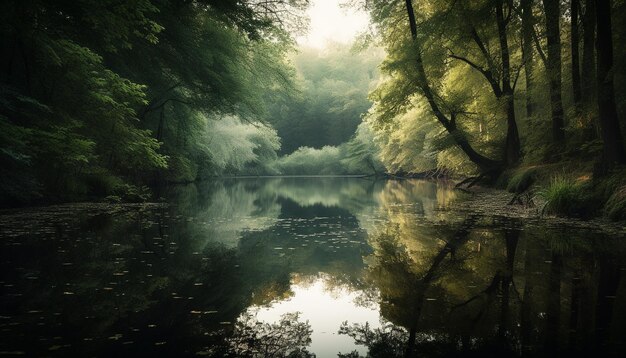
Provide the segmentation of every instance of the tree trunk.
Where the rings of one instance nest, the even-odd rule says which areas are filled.
[[[595,102],[595,70],[595,35],[596,23],[595,0],[585,0],[585,11],[583,19],[583,49],[581,87],[583,101],[588,104]]]
[[[532,4],[533,0],[521,0],[522,20],[522,51],[525,74],[526,86],[526,117],[532,117],[534,110],[534,106],[532,97],[533,91],[533,71],[534,67],[533,58],[533,41],[532,37],[534,24],[532,12]]]
[[[544,9],[546,21],[546,32],[548,53],[547,60],[547,68],[550,85],[550,97],[552,117],[552,134],[554,143],[560,143],[565,139],[564,124],[564,116],[562,104],[561,89],[561,79],[562,65],[561,60],[560,21],[560,5],[558,0],[543,0]]]
[[[418,48],[416,52],[416,69],[422,93],[427,100],[435,116],[440,123],[454,139],[457,145],[468,157],[471,161],[479,167],[482,172],[491,172],[502,169],[503,163],[486,157],[475,151],[465,136],[461,132],[457,130],[456,123],[448,118],[442,111],[436,101],[434,93],[428,81],[423,64],[421,52],[417,38],[417,27],[413,8],[411,0],[405,0],[406,7],[409,20],[410,29],[413,41]]]
[[[595,9],[595,0],[585,0],[585,10],[583,18],[583,44],[582,63],[581,80],[582,104],[585,116],[587,120],[586,125],[587,126],[585,136],[589,140],[597,137],[599,132],[597,122],[597,107],[596,86],[595,41],[596,16]]]
[[[513,90],[511,86],[510,59],[507,35],[506,31],[507,21],[504,17],[503,8],[503,0],[496,0],[496,13],[502,68],[502,93],[506,102],[507,120],[507,132],[505,146],[505,159],[508,166],[514,165],[519,161],[520,155],[520,142],[518,130],[516,122]]]
[[[572,61],[571,65],[572,75],[573,99],[576,110],[580,110],[581,96],[581,86],[579,54],[579,30],[578,26],[579,10],[579,0],[571,0],[571,55]]]
[[[626,164],[626,157],[623,145],[623,139],[617,115],[613,82],[613,54],[610,0],[596,0],[597,46],[597,78],[598,100],[598,107],[602,138],[604,142],[604,150],[603,159],[605,167],[609,167],[615,163]]]

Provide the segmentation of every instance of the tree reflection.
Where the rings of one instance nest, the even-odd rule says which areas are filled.
[[[300,186],[289,180],[219,182],[210,188],[180,187],[181,205],[131,206],[111,212],[107,205],[90,213],[82,206],[64,213],[40,210],[26,226],[23,217],[4,217],[0,229],[4,236],[2,247],[3,294],[0,298],[4,326],[1,351],[23,352],[27,355],[134,356],[206,353],[215,356],[263,356],[261,345],[275,338],[276,355],[306,355],[307,330],[315,329],[288,316],[274,325],[256,322],[245,315],[249,308],[292,297],[292,286],[312,277],[323,277],[328,287],[345,287],[361,292],[357,305],[378,307],[384,322],[380,328],[346,322],[339,331],[368,348],[370,357],[429,356],[488,354],[533,356],[577,354],[619,356],[626,350],[623,338],[626,332],[624,240],[594,231],[482,216],[453,216],[436,209],[450,200],[445,188],[430,183],[405,181],[374,183],[354,178],[334,187],[327,181]],[[345,352],[345,357],[358,356],[356,352]]]
[[[352,338],[357,345],[362,345],[368,347],[368,357],[400,357],[404,354],[406,344],[408,337],[408,333],[403,328],[387,322],[380,328],[371,329],[370,324],[354,324],[350,325],[345,321],[340,328],[338,333],[346,335]],[[349,353],[338,353],[339,358],[356,358],[360,356],[356,350]]]
[[[294,358],[299,357],[315,357],[306,348],[311,342],[311,325],[307,322],[299,322],[299,313],[288,313],[281,316],[279,322],[275,323],[265,323],[257,321],[253,315],[248,313],[239,320],[236,325],[232,336],[227,339],[229,346],[228,353],[238,357],[290,357]]]
[[[400,352],[404,350],[403,357],[415,357],[417,345],[435,346],[438,340],[436,332],[419,330],[423,320],[432,321],[433,317],[423,317],[424,304],[428,301],[435,301],[443,288],[439,280],[449,266],[458,264],[460,258],[457,253],[467,240],[470,233],[478,217],[469,217],[458,228],[443,240],[443,244],[433,257],[418,261],[398,239],[399,231],[391,227],[373,240],[375,250],[370,267],[370,278],[380,290],[381,315],[390,321],[404,328],[404,331],[386,325],[382,329],[370,330],[368,326],[354,325],[350,327],[345,324],[340,330],[340,334],[346,334],[354,338],[358,344],[366,345],[369,350],[369,356],[376,357],[400,356]],[[407,336],[401,348],[399,344],[403,336]]]
[[[529,356],[556,355],[600,352],[606,356],[618,356],[623,346],[618,337],[626,331],[624,322],[615,320],[617,316],[624,317],[626,307],[619,298],[623,288],[621,277],[623,266],[615,263],[624,247],[619,241],[551,228],[533,227],[529,230],[518,220],[469,217],[454,232],[423,221],[420,230],[406,230],[409,226],[389,225],[378,235],[371,239],[374,252],[368,261],[369,281],[380,290],[379,306],[385,323],[381,329],[372,329],[366,325],[343,325],[338,331],[353,338],[355,342],[368,348],[368,357],[397,357],[465,355]],[[430,255],[410,250],[422,246],[410,240],[431,240],[435,237],[442,242]],[[357,352],[345,353],[343,357],[358,357]]]

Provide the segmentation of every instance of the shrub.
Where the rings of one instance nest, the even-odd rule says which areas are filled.
[[[514,173],[512,177],[508,181],[507,187],[507,191],[514,193],[520,193],[524,191],[530,187],[535,181],[536,177],[536,169],[527,169]]]
[[[558,215],[579,216],[586,216],[591,211],[589,205],[588,197],[582,185],[570,178],[560,177],[553,178],[548,186],[539,192],[539,196],[546,201],[541,213],[545,212]]]
[[[610,196],[605,205],[604,210],[607,216],[612,220],[626,220],[626,185],[624,185],[615,190],[611,196]]]
[[[113,197],[114,196],[118,197],[125,202],[130,202],[134,203],[145,202],[150,199],[151,195],[150,189],[146,186],[137,186],[130,184],[121,184],[115,188]]]
[[[320,149],[306,147],[302,147],[289,155],[279,158],[276,164],[276,168],[284,175],[332,175],[346,174],[346,168],[341,164],[342,154],[339,147],[326,146]]]
[[[98,167],[89,171],[84,175],[84,179],[85,183],[88,187],[90,193],[99,196],[104,196],[109,195],[115,191],[119,186],[123,184],[123,180],[113,174],[105,168]]]

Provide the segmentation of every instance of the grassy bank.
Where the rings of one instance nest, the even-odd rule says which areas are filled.
[[[602,177],[593,176],[593,162],[579,162],[573,161],[551,164],[519,167],[505,172],[501,175],[496,184],[497,188],[506,190],[514,194],[515,198],[514,203],[527,203],[531,201],[540,207],[541,214],[585,218],[604,216],[614,221],[626,221],[626,168],[617,168],[607,175]]]

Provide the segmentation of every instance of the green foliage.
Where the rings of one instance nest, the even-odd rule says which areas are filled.
[[[116,198],[120,198],[122,201],[134,203],[147,202],[151,197],[151,190],[146,186],[137,186],[129,184],[123,184],[116,186],[113,191],[114,195],[106,197],[110,200],[116,200]]]
[[[616,170],[616,171],[610,175],[598,180],[594,187],[593,196],[604,203],[603,212],[612,220],[626,220],[626,179],[624,169]]]
[[[342,161],[348,173],[365,173],[376,174],[387,171],[381,160],[379,154],[380,148],[376,144],[374,134],[369,125],[365,122],[360,124],[353,138],[345,144],[346,156]]]
[[[623,186],[616,189],[615,191],[609,198],[605,205],[604,209],[608,217],[613,220],[626,220],[626,186]]]
[[[275,130],[261,123],[247,123],[236,117],[219,118],[207,119],[207,125],[203,144],[211,163],[214,174],[229,173],[247,173],[254,174],[266,172],[266,165],[277,158],[276,153],[280,147],[280,140]]]
[[[326,146],[320,149],[308,147],[302,147],[290,154],[279,159],[275,165],[276,169],[283,175],[327,175],[348,174],[343,166],[341,162],[342,156],[342,151],[339,147]]]
[[[574,160],[593,161],[601,157],[601,143],[597,139],[600,134],[596,98],[585,98],[582,105],[573,103],[570,55],[563,56],[563,96],[567,141],[551,145],[551,106],[549,92],[549,80],[542,57],[546,51],[546,39],[539,37],[531,54],[533,58],[525,63],[522,57],[521,18],[514,15],[504,21],[508,49],[503,50],[496,11],[497,4],[502,4],[504,13],[513,11],[512,3],[488,1],[458,2],[415,0],[411,2],[416,18],[415,40],[409,27],[405,1],[354,1],[367,10],[380,35],[378,44],[384,47],[386,55],[381,67],[384,79],[370,95],[374,106],[368,117],[378,135],[383,161],[390,171],[444,168],[463,174],[469,174],[477,169],[467,165],[468,156],[458,150],[452,150],[459,145],[451,140],[455,134],[461,134],[478,153],[490,158],[502,159],[507,135],[508,100],[513,99],[514,114],[522,145],[523,165],[533,165],[551,162]],[[624,71],[616,70],[623,67],[626,51],[615,50],[615,84],[618,114],[622,124],[625,117],[624,94]],[[530,21],[542,31],[543,7],[537,1],[533,6]],[[624,25],[612,29],[616,49],[623,49]],[[436,106],[449,121],[447,129],[435,118]],[[513,89],[510,95],[502,92],[508,76]],[[565,12],[561,19],[561,29],[568,28],[570,19]],[[615,23],[624,24],[624,14],[613,12]],[[565,54],[569,51],[567,39],[562,46]],[[504,53],[511,68],[505,68]],[[429,91],[433,94],[429,100],[424,94]],[[525,81],[532,78],[532,88]],[[424,68],[423,76],[418,69],[420,65]],[[621,3],[616,11],[625,7]],[[445,131],[453,134],[440,135]]]
[[[0,180],[0,196],[3,205],[31,203],[44,196],[48,200],[80,199],[91,195],[119,195],[123,200],[140,201],[147,199],[143,187],[123,183],[144,183],[155,180],[190,181],[205,176],[263,167],[276,158],[279,141],[274,131],[260,124],[244,125],[240,119],[225,121],[226,126],[214,126],[201,113],[209,113],[216,119],[231,115],[254,123],[265,115],[265,93],[290,91],[292,75],[285,56],[292,43],[286,29],[302,26],[300,11],[307,5],[304,1],[277,1],[262,6],[252,1],[226,2],[211,0],[193,2],[140,0],[131,2],[80,0],[75,2],[31,2],[7,1],[0,4],[0,42],[2,73],[0,77],[0,163],[11,173]],[[238,139],[243,139],[241,152],[229,153]],[[289,19],[281,17],[283,13],[291,14]],[[223,135],[210,144],[217,134]]]
[[[588,209],[585,202],[585,188],[579,183],[567,177],[560,176],[552,178],[550,184],[539,192],[539,196],[546,201],[541,212],[545,212],[558,215],[579,216],[588,214]]]
[[[371,105],[367,98],[368,91],[372,89],[378,79],[377,65],[382,57],[380,50],[373,48],[360,53],[352,53],[345,45],[331,44],[323,50],[305,48],[293,57],[293,62],[297,72],[296,82],[297,92],[290,92],[272,99],[267,119],[277,130],[283,144],[281,154],[289,154],[303,146],[318,148],[328,145],[337,146],[350,140],[361,120],[361,116]]]
[[[276,323],[271,324],[260,322],[250,314],[248,313],[239,320],[235,326],[234,333],[228,342],[230,347],[230,352],[236,356],[249,356],[253,357],[260,356],[293,357],[304,358],[315,357],[306,349],[310,344],[312,331],[311,326],[307,321],[302,323],[299,319],[299,313],[287,313],[281,316],[280,320]]]
[[[536,170],[533,168],[517,171],[516,171],[511,178],[510,178],[506,187],[507,191],[514,193],[520,193],[528,189],[532,185],[533,185],[536,179]]]
[[[85,171],[84,180],[88,188],[88,191],[93,194],[99,196],[105,196],[113,194],[116,189],[125,183],[120,177],[111,174],[106,168],[95,167]]]

